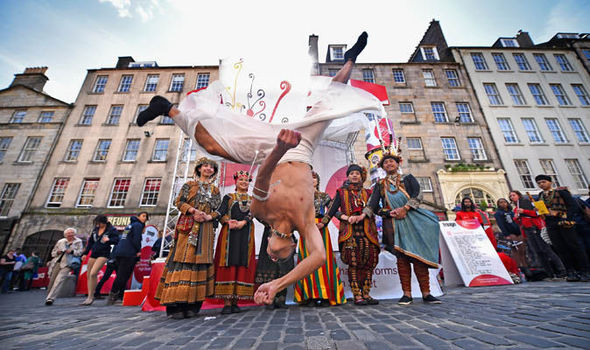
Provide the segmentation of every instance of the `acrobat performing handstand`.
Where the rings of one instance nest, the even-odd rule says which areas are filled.
[[[260,286],[255,295],[255,302],[270,304],[276,293],[293,283],[309,275],[325,262],[326,257],[321,235],[315,223],[314,190],[310,164],[313,152],[332,120],[365,110],[383,111],[380,101],[372,95],[364,91],[347,85],[356,59],[366,45],[368,35],[364,31],[353,46],[345,54],[345,63],[316,101],[299,122],[284,124],[271,124],[258,121],[223,107],[220,102],[220,88],[213,83],[206,89],[190,95],[176,109],[165,97],[155,96],[147,109],[139,114],[137,123],[141,126],[161,115],[168,115],[208,153],[239,163],[252,163],[259,157],[262,161],[254,186],[251,212],[256,219],[271,226],[272,232],[268,244],[268,254],[274,261],[292,257],[296,247],[292,234],[296,229],[305,240],[310,255],[284,276]]]

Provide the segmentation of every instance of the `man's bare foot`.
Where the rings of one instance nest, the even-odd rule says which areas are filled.
[[[301,133],[293,130],[286,129],[282,129],[279,134],[277,138],[277,149],[283,153],[292,148],[296,147],[300,143],[301,139]]]

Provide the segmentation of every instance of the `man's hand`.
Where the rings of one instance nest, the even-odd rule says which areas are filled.
[[[254,298],[255,303],[260,304],[270,304],[273,302],[274,298],[278,291],[274,282],[276,281],[272,281],[261,285],[255,293]]]
[[[301,133],[293,130],[286,129],[282,129],[279,134],[277,138],[277,143],[276,147],[281,150],[286,152],[288,150],[297,146],[301,140]]]

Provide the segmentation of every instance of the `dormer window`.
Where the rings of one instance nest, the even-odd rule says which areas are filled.
[[[427,61],[437,61],[440,59],[437,50],[435,46],[423,46],[420,48],[423,59]]]
[[[501,43],[503,47],[519,47],[518,41],[515,39],[509,38],[511,39],[501,39]]]
[[[579,37],[578,33],[558,33],[557,36],[557,38],[562,39],[578,39]]]
[[[333,45],[335,46],[330,46],[330,57],[331,61],[343,61],[344,59],[344,54],[346,47],[345,45]]]

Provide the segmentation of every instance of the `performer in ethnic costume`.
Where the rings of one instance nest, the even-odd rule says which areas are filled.
[[[366,178],[366,169],[352,163],[347,170],[348,181],[338,190],[328,213],[322,220],[325,226],[333,216],[340,220],[339,239],[338,239],[341,257],[342,261],[348,265],[348,272],[349,282],[354,298],[355,305],[375,305],[380,302],[370,296],[372,281],[373,270],[377,266],[380,249],[375,222],[363,212],[371,194],[371,190],[363,188],[363,183]]]
[[[430,294],[429,274],[428,268],[438,268],[439,229],[438,218],[434,213],[419,207],[420,199],[420,185],[414,176],[409,174],[402,178],[398,171],[401,157],[386,152],[380,162],[380,166],[388,175],[376,183],[367,207],[364,211],[368,216],[379,215],[383,217],[383,242],[388,250],[396,255],[399,278],[402,286],[403,295],[397,304],[404,305],[410,305],[413,301],[411,290],[411,263],[418,280],[423,298],[424,303],[440,303],[440,300]]]
[[[322,220],[326,212],[326,208],[330,207],[331,198],[327,193],[319,191],[320,177],[316,172],[312,172],[315,187],[314,200],[316,223],[322,236],[324,245],[326,252],[326,263],[312,274],[296,283],[294,290],[295,297],[295,301],[299,303],[308,305],[312,303],[318,306],[325,306],[342,304],[346,303],[343,285],[340,279],[340,274],[332,248],[332,244],[328,227],[328,222],[324,223]],[[309,253],[306,248],[305,238],[301,238],[299,242],[298,263],[306,258]]]
[[[238,171],[233,175],[236,186],[236,192],[224,196],[221,205],[217,210],[219,221],[223,226],[218,237],[215,255],[215,297],[224,299],[225,305],[221,313],[225,314],[241,312],[237,304],[238,299],[253,300],[254,290],[254,275],[256,270],[254,224],[250,212],[251,197],[248,193],[249,184],[252,179],[248,171]]]
[[[265,229],[264,230],[260,247],[256,269],[255,282],[259,285],[273,281],[284,276],[290,272],[295,267],[293,256],[293,254],[283,259],[278,259],[275,257],[271,257],[268,252],[268,243],[272,233],[270,226],[264,225]],[[287,289],[285,288],[278,291],[272,300],[271,304],[266,307],[270,309],[289,308],[286,304]],[[291,239],[294,239],[292,235]]]
[[[538,195],[538,199],[543,201],[549,212],[545,217],[545,221],[547,228],[547,232],[555,250],[560,257],[567,271],[566,281],[570,282],[583,281],[585,282],[590,280],[590,264],[587,256],[575,227],[575,216],[581,211],[571,194],[567,189],[553,189],[551,176],[542,174],[535,177],[538,187],[543,191]]]
[[[175,229],[174,246],[171,250],[166,261],[166,265],[156,292],[156,298],[166,307],[168,316],[176,319],[193,317],[198,312],[205,298],[213,296],[214,292],[214,268],[213,263],[214,221],[219,215],[214,210],[219,207],[221,201],[219,189],[212,182],[218,170],[217,164],[206,158],[201,158],[197,163],[195,170],[196,179],[183,185],[177,198],[175,204],[181,213]]]

